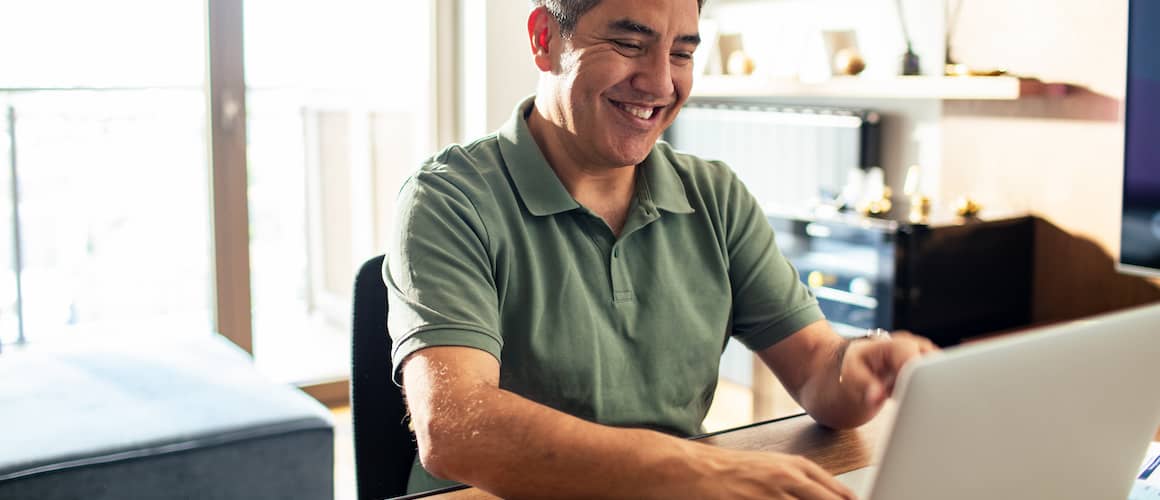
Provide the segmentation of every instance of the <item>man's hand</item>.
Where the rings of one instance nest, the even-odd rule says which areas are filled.
[[[851,341],[844,347],[839,372],[839,385],[846,391],[853,391],[867,407],[877,410],[893,392],[894,385],[901,368],[910,361],[938,349],[930,340],[904,331],[893,333],[887,337]]]
[[[698,491],[695,496],[699,498],[744,499],[773,499],[844,500],[856,498],[855,494],[818,465],[804,457],[777,453],[721,450],[721,455],[711,462],[722,469],[709,476],[716,478],[707,490]]]
[[[899,332],[888,338],[853,340],[844,339],[834,331],[827,321],[820,320],[803,328],[789,337],[760,352],[759,356],[773,371],[787,390],[815,420],[825,426],[837,429],[853,428],[868,422],[877,415],[887,397],[892,393],[894,381],[902,367],[910,360],[938,349],[929,340],[907,332]]]

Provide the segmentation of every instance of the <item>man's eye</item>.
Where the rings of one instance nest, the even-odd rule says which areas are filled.
[[[676,58],[686,60],[690,60],[693,58],[693,54],[690,52],[675,52],[670,55]]]
[[[612,41],[617,47],[632,50],[640,50],[642,47],[634,42],[618,40],[614,40]]]

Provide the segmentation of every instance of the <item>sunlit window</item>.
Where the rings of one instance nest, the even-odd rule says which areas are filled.
[[[250,183],[249,194],[255,359],[263,370],[280,379],[298,382],[344,377],[349,373],[350,296],[355,272],[363,261],[384,251],[396,193],[402,181],[431,150],[430,2],[339,1],[322,3],[297,1],[248,0],[245,5],[245,24]]]
[[[5,131],[0,167],[0,242],[4,273],[0,275],[0,341],[13,343],[18,335],[17,313],[22,316],[25,336],[30,343],[83,334],[157,333],[211,329],[211,300],[208,175],[204,107],[204,2],[196,1],[109,0],[105,2],[0,0],[0,99],[0,129]],[[20,257],[21,308],[16,309],[16,257]],[[15,204],[10,186],[18,186]],[[14,241],[18,221],[20,241]],[[16,140],[6,140],[11,129]]]

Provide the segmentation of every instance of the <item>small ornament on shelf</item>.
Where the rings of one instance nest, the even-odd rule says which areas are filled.
[[[884,197],[879,199],[865,202],[859,208],[859,213],[865,216],[872,217],[884,217],[890,212],[893,207],[893,204],[890,198]]]
[[[923,195],[917,195],[910,198],[910,210],[908,216],[909,223],[925,225],[929,224],[932,207],[932,201],[930,197]]]
[[[928,224],[932,208],[932,202],[931,198],[923,194],[920,187],[921,175],[921,168],[917,165],[913,165],[908,169],[904,186],[904,194],[909,198],[909,204],[908,221],[914,224]]]
[[[969,219],[976,218],[982,209],[982,205],[972,197],[968,195],[964,195],[956,200],[956,202],[954,206],[955,212],[958,216]]]
[[[889,187],[885,185],[883,169],[879,167],[872,167],[866,171],[862,192],[862,198],[856,208],[861,215],[872,217],[884,217],[892,210],[893,204],[891,199],[892,193]]]
[[[866,69],[866,64],[859,51],[855,48],[845,48],[838,51],[835,55],[834,62],[834,67],[843,75],[854,76],[859,74]]]
[[[902,69],[901,74],[904,76],[916,76],[921,75],[920,62],[919,56],[915,53],[910,45],[908,45],[907,50],[902,57]]]
[[[944,76],[953,77],[986,76],[1002,76],[1007,74],[1007,70],[990,68],[979,68],[964,64],[957,60],[953,53],[953,44],[963,6],[965,0],[945,0],[945,10],[947,14],[946,18],[944,64]]]
[[[944,56],[945,70],[944,72],[945,76],[970,76],[971,72],[970,68],[964,64],[960,64],[954,57],[952,53],[952,44],[954,36],[960,16],[963,4],[963,0],[958,0],[952,8],[950,5],[951,0],[946,0],[945,10],[947,14],[945,34],[945,51]]]
[[[866,62],[860,51],[856,31],[847,29],[841,30],[823,30],[820,35],[825,49],[830,76],[852,76],[860,74],[866,67]]]
[[[920,59],[918,55],[914,50],[901,0],[896,0],[896,4],[898,17],[906,47],[906,51],[902,56],[901,74],[905,76],[916,76],[921,74],[921,68]]]
[[[751,75],[755,69],[755,64],[753,59],[742,50],[735,50],[728,57],[726,68],[726,73],[730,75],[744,76]]]

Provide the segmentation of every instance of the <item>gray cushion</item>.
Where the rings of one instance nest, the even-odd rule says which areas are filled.
[[[332,498],[333,433],[330,415],[320,404],[291,386],[273,383],[256,372],[248,355],[222,338],[209,334],[151,339],[104,339],[103,343],[38,346],[20,350],[7,347],[0,356],[0,490],[1,498]]]

